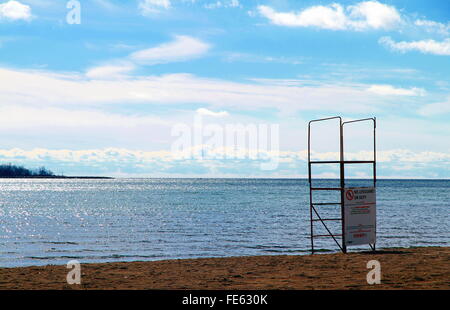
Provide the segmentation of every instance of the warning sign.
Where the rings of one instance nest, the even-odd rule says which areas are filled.
[[[376,194],[375,187],[366,187],[362,188],[346,188],[344,197],[345,242],[347,246],[366,244],[374,244],[376,239]]]
[[[346,196],[347,200],[351,201],[352,200],[354,199],[354,194],[353,190],[350,189],[346,191]]]

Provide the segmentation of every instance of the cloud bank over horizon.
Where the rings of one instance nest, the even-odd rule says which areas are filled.
[[[81,175],[93,176],[97,175],[119,177],[232,177],[307,178],[307,150],[297,151],[282,151],[279,155],[277,168],[271,171],[259,169],[260,164],[268,161],[262,156],[257,159],[251,159],[246,156],[249,150],[243,149],[241,158],[226,158],[226,153],[203,146],[196,148],[195,156],[191,158],[182,158],[170,151],[145,151],[114,148],[79,150],[73,150],[63,149],[59,150],[41,149],[26,150],[20,149],[0,150],[0,162],[5,163],[14,163],[34,168],[44,165],[57,174],[63,174],[68,176]],[[377,169],[379,178],[445,178],[450,171],[450,153],[426,152],[415,152],[399,149],[377,152]],[[330,168],[321,167],[314,170],[314,176],[321,178],[339,178],[338,166]],[[371,178],[371,169],[348,170],[347,177],[352,178]],[[371,160],[372,153],[367,151],[346,154],[346,160]],[[314,160],[336,160],[338,152],[316,153],[312,153]]]

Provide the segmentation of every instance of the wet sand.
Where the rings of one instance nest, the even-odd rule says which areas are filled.
[[[81,264],[81,285],[68,285],[65,278],[69,269],[64,266],[53,266],[10,268],[0,268],[0,289],[23,289],[28,290],[45,289],[195,289],[248,289],[252,290],[267,289],[283,290],[288,289],[435,289],[450,289],[450,247],[423,247],[419,248],[408,248],[384,249],[375,253],[365,252],[361,253],[276,256],[264,256],[171,260],[147,262],[134,262],[87,264]],[[381,265],[381,285],[367,285],[366,276],[369,271],[366,267],[368,260],[378,260]]]

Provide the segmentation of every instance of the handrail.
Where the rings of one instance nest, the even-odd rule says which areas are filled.
[[[375,122],[376,122],[376,118],[374,117],[375,118],[370,118],[360,119],[348,121],[342,123],[342,125],[350,123],[359,122],[371,120]]]
[[[354,120],[342,122],[342,135],[343,133],[343,128],[345,124],[360,122],[367,121],[373,121],[373,127],[374,125],[373,132],[373,160],[368,163],[372,162],[373,166],[373,174],[374,186],[376,186],[376,117],[372,117],[374,118],[367,118]],[[355,163],[357,162],[359,161],[355,161]],[[358,162],[362,162],[364,161],[360,161]],[[343,144],[343,140],[342,143]],[[343,145],[342,146],[343,149]]]
[[[310,162],[311,150],[311,142],[310,144],[311,138],[311,134],[310,136],[311,130],[311,123],[315,122],[324,121],[335,119],[339,119],[340,125],[341,140],[340,141],[340,160],[343,160],[342,147],[343,140],[342,139],[342,117],[340,116],[335,116],[326,118],[318,119],[317,119],[309,121],[308,126],[308,162]],[[309,179],[309,183],[311,183],[311,172],[309,168],[309,174],[308,172]]]

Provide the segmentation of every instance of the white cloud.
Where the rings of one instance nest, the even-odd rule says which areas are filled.
[[[326,29],[338,30],[342,30],[346,28],[346,17],[341,6],[337,4],[333,4],[328,7],[318,6],[311,7],[299,13],[290,12],[286,13],[279,13],[270,7],[262,5],[258,7],[259,12],[274,24],[283,26],[304,27],[313,26]]]
[[[351,20],[349,21],[350,27],[353,27],[358,30],[361,30],[369,28],[374,29],[391,29],[400,24],[401,20],[400,14],[398,12],[395,7],[383,4],[376,1],[366,1],[353,6],[348,6],[349,14]]]
[[[13,21],[16,20],[30,20],[32,16],[31,14],[31,10],[30,6],[21,3],[17,1],[12,1],[14,0],[3,3],[0,4],[0,20],[4,19]]]
[[[436,33],[443,35],[449,35],[450,33],[450,23],[445,24],[433,21],[427,20],[417,20],[413,23],[417,26],[424,28],[427,32]]]
[[[151,65],[171,62],[184,61],[202,56],[210,49],[210,45],[198,39],[187,36],[176,36],[174,41],[151,48],[132,53],[129,58],[133,61],[142,64]]]
[[[134,70],[135,66],[131,63],[122,63],[124,64],[108,65],[94,67],[90,69],[86,72],[86,76],[93,79],[115,79],[126,78],[126,74],[133,70]]]
[[[218,117],[222,117],[229,116],[229,113],[226,111],[215,112],[207,109],[205,108],[200,108],[196,110],[196,113],[200,115],[207,116]]]
[[[125,172],[132,176],[141,175],[154,176],[179,176],[208,175],[215,177],[224,175],[233,176],[247,176],[256,175],[289,177],[293,175],[306,177],[306,151],[279,151],[279,162],[278,169],[271,171],[262,171],[258,169],[261,160],[253,160],[246,157],[227,160],[225,154],[207,149],[200,153],[207,153],[214,156],[200,160],[195,158],[189,159],[182,159],[171,151],[154,151],[134,150],[123,148],[108,148],[76,149],[53,149],[39,148],[28,150],[17,148],[0,150],[0,158],[2,162],[19,162],[28,166],[46,165],[50,170],[63,171],[69,175],[78,172],[92,174],[121,175]],[[450,171],[450,154],[442,152],[414,152],[403,148],[378,152],[378,177],[392,177],[393,168],[398,176],[411,176],[411,173],[422,178],[439,176],[448,178]],[[337,174],[317,171],[316,177],[336,177]],[[360,159],[367,154],[361,153],[350,153],[348,158]],[[349,172],[348,177],[357,177],[359,172],[353,173]],[[330,158],[334,158],[335,154],[329,153]],[[329,157],[320,158],[324,160]]]
[[[305,9],[299,12],[277,12],[269,6],[258,6],[259,13],[267,18],[274,24],[283,26],[300,27],[315,27],[333,30],[354,30],[359,31],[369,29],[390,29],[401,23],[401,19],[400,15],[394,7],[380,3],[376,1],[366,1],[344,8],[341,4],[334,3],[328,6],[313,6]]]
[[[228,62],[233,62],[237,61],[263,63],[277,63],[297,65],[303,63],[303,60],[299,57],[295,58],[285,57],[279,57],[265,56],[256,54],[244,53],[238,53],[232,52],[230,53],[225,53],[224,60]]]
[[[257,82],[247,83],[231,82],[226,80],[202,78],[187,74],[174,74],[159,76],[129,77],[125,80],[111,80],[87,79],[82,75],[74,73],[62,75],[44,71],[24,71],[0,68],[0,102],[7,104],[27,104],[39,106],[48,105],[62,105],[73,104],[80,105],[125,103],[160,104],[173,104],[194,102],[220,108],[227,107],[233,107],[245,110],[268,108],[273,108],[283,111],[313,110],[332,111],[373,112],[383,105],[378,99],[367,96],[366,86],[360,85],[302,85],[288,86],[270,82],[266,83]],[[331,102],[328,98],[335,98]]]
[[[122,59],[117,60],[112,60],[111,63],[101,65],[91,68],[86,72],[86,76],[92,79],[124,79],[128,77],[127,74],[136,69],[136,65],[149,65],[162,64],[172,62],[179,62],[197,58],[205,54],[209,50],[210,45],[198,39],[187,36],[176,36],[174,41],[151,48],[137,51]],[[119,46],[122,48],[130,48],[130,46]]]
[[[142,15],[146,16],[158,13],[163,9],[169,9],[171,6],[171,1],[169,0],[140,0],[138,6],[140,10]]]
[[[448,97],[446,101],[434,103],[429,104],[419,109],[418,113],[424,116],[431,116],[436,115],[449,114],[450,112],[450,97]]]
[[[208,9],[227,8],[234,8],[241,7],[239,0],[230,0],[226,1],[222,0],[223,1],[217,1],[208,3],[204,5],[204,8]]]
[[[379,41],[379,43],[393,50],[401,52],[416,51],[426,54],[432,54],[437,55],[450,56],[450,38],[444,40],[440,42],[431,39],[427,40],[413,41],[408,42],[404,41],[398,42],[393,41],[390,37],[382,37]]]
[[[391,150],[377,151],[377,162],[381,163],[398,162],[420,162],[422,163],[450,161],[450,153],[440,152],[432,152],[428,151],[416,152],[404,149],[393,149]],[[373,160],[373,151],[361,151],[359,152],[345,152],[345,156],[346,160]],[[312,152],[311,157],[320,160],[334,160],[339,157],[339,152],[317,153]],[[293,156],[295,152],[281,152],[284,153],[288,153],[290,157]],[[303,151],[303,155],[306,161],[307,151]],[[298,156],[300,157],[301,152],[298,152]]]
[[[425,90],[421,88],[419,88],[413,87],[408,89],[402,88],[396,88],[390,85],[373,85],[368,88],[368,91],[379,95],[386,95],[407,96],[424,96],[425,94]]]
[[[128,115],[98,111],[90,109],[80,109],[76,110],[51,107],[41,107],[11,106],[0,106],[0,126],[3,130],[24,129],[31,129],[36,130],[39,128],[47,127],[59,128],[63,127],[68,128],[104,128],[102,129],[116,127],[124,128],[137,127],[147,125],[168,125],[168,122],[156,117]]]
[[[161,117],[150,113],[127,111],[106,111],[98,107],[91,107],[71,105],[59,107],[16,105],[6,105],[0,105],[0,133],[3,147],[23,147],[72,148],[118,146],[133,148],[137,147],[150,148],[164,148],[170,141],[170,129],[173,123],[178,122],[177,115],[166,117]]]

